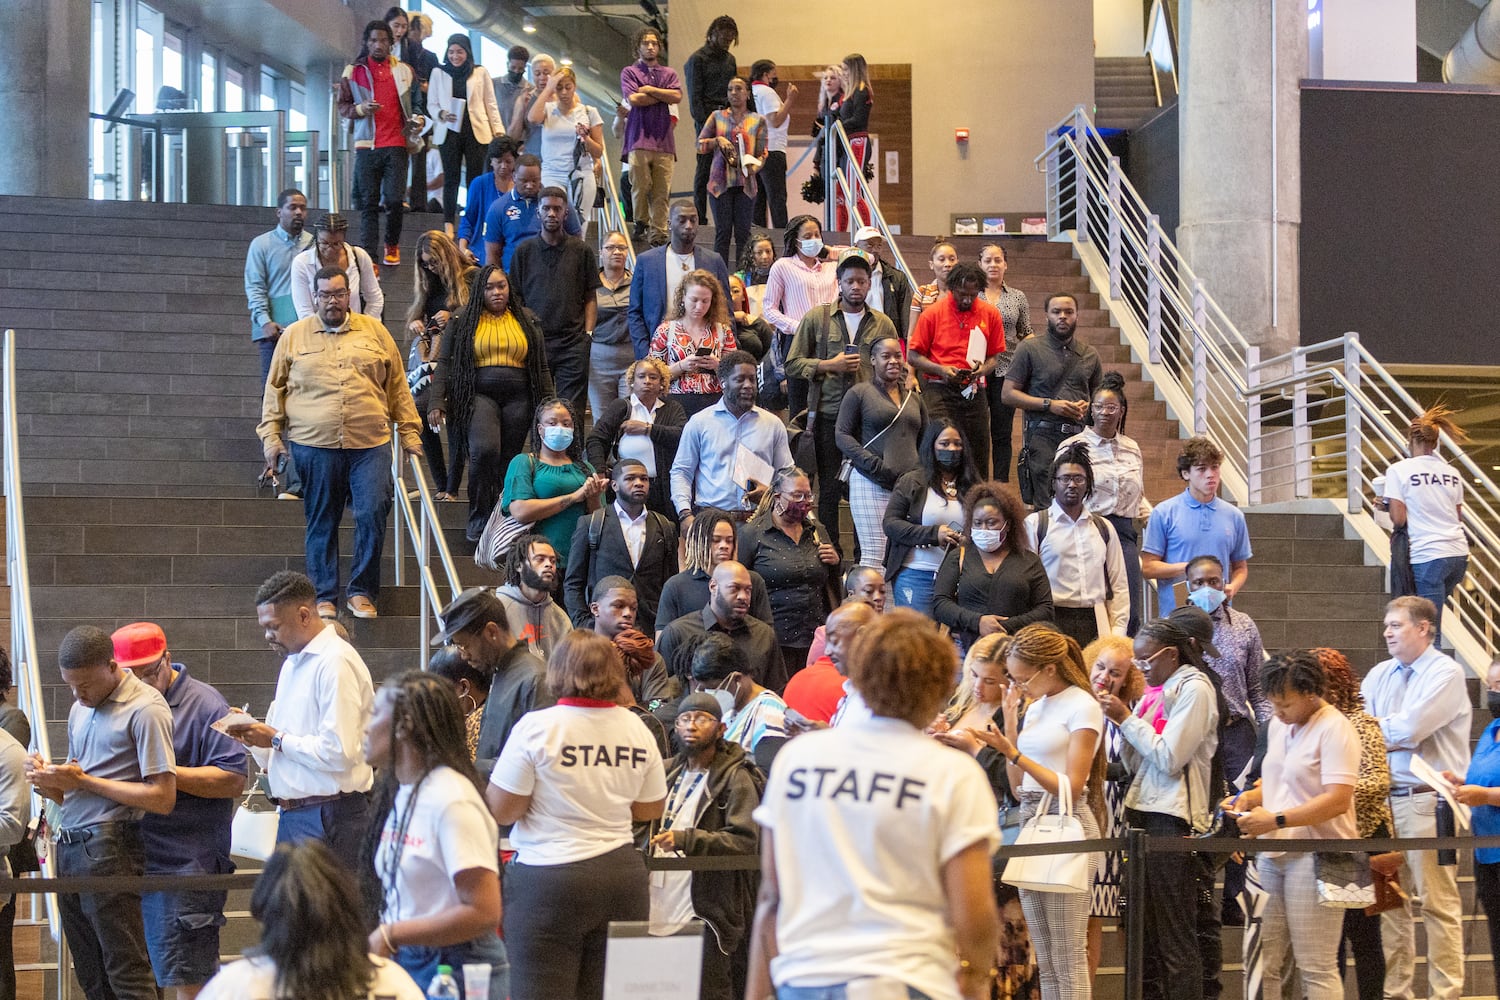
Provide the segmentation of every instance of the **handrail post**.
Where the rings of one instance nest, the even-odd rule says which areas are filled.
[[[400,524],[401,517],[398,497],[398,506],[393,506],[396,516],[398,530],[394,532],[394,544],[393,549],[395,564],[394,577],[396,586],[404,586],[403,530],[404,526]],[[393,430],[391,441],[391,471],[393,482],[393,490],[399,493],[405,493],[401,466],[402,454],[398,432]]]
[[[1345,334],[1344,354],[1346,442],[1346,482],[1347,508],[1350,513],[1358,513],[1362,508],[1363,478],[1362,473],[1363,464],[1362,419],[1356,389],[1361,383],[1361,367],[1357,334]]]
[[[1088,216],[1090,197],[1089,175],[1087,167],[1089,122],[1084,106],[1075,104],[1071,146],[1074,153],[1074,209],[1076,221],[1076,239],[1080,244],[1090,240]]]
[[[1148,891],[1145,867],[1145,859],[1147,848],[1145,831],[1131,826],[1126,832],[1125,896],[1124,915],[1125,945],[1125,971],[1124,1000],[1142,1000],[1143,990],[1145,914],[1145,897]]]
[[[1306,367],[1306,355],[1299,350],[1292,356],[1293,370],[1298,377],[1293,392],[1293,435],[1295,487],[1295,497],[1306,498],[1311,496],[1311,429],[1308,421],[1307,404],[1308,397],[1305,377]]]
[[[1150,215],[1147,233],[1147,290],[1146,294],[1147,316],[1148,356],[1152,364],[1161,364],[1161,311],[1162,291],[1160,279],[1161,241],[1162,232],[1159,215]]]
[[[1248,391],[1246,403],[1247,465],[1248,503],[1253,506],[1261,502],[1263,487],[1262,457],[1263,451],[1261,422],[1262,418],[1262,402],[1257,387],[1262,375],[1258,367],[1260,359],[1260,347],[1252,345],[1247,349],[1246,368]]]
[[[431,617],[433,610],[430,604],[428,590],[425,581],[426,570],[430,565],[430,552],[432,541],[433,526],[429,517],[426,503],[421,505],[420,559],[418,568],[419,582],[419,615],[420,619],[419,646],[420,668],[424,671],[428,669],[430,659]]]
[[[1116,156],[1112,156],[1109,161],[1108,176],[1108,196],[1109,212],[1108,223],[1110,299],[1119,300],[1121,296],[1121,262],[1122,226],[1120,208],[1121,176],[1120,159]]]
[[[1207,335],[1207,318],[1206,295],[1201,280],[1194,278],[1193,290],[1192,366],[1193,378],[1193,426],[1195,435],[1202,436],[1208,434],[1207,417],[1208,410],[1207,367],[1207,347],[1203,340]]]
[[[836,215],[836,182],[834,174],[836,167],[836,145],[834,130],[838,126],[838,122],[831,122],[824,127],[823,142],[823,170],[825,190],[823,231],[828,232],[834,229]]]

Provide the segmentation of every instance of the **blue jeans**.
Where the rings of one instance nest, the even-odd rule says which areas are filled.
[[[157,990],[149,960],[139,892],[98,892],[58,895],[62,924],[79,983],[89,1000],[156,1000]],[[145,853],[138,822],[107,822],[76,830],[62,830],[56,848],[59,876],[140,876],[145,874]]]
[[[1462,581],[1467,570],[1468,560],[1467,556],[1442,558],[1411,565],[1417,594],[1432,601],[1437,608],[1439,632],[1444,606],[1449,596]],[[1434,644],[1439,636],[1434,635]]]
[[[449,965],[459,988],[461,1000],[506,1000],[509,995],[509,964],[505,945],[494,930],[469,942],[437,948],[422,946],[402,946],[393,957],[425,993],[436,973],[439,965]],[[488,997],[468,996],[464,980],[462,966],[466,964],[489,964],[491,968]]]
[[[277,836],[277,844],[298,842],[315,838],[324,842],[349,871],[358,872],[362,842],[367,825],[368,797],[363,793],[343,795],[334,801],[290,810],[282,810],[279,817]]]
[[[348,590],[349,596],[362,595],[376,601],[380,588],[380,564],[387,522],[393,501],[389,448],[385,445],[364,449],[332,449],[290,444],[291,457],[301,475],[306,523],[305,558],[307,573],[316,587],[318,601],[337,602],[339,591],[339,556],[338,533],[345,505],[351,506],[355,517],[354,548]]]
[[[902,568],[892,580],[896,607],[908,607],[930,617],[932,614],[934,585],[936,573],[932,572]]]
[[[847,984],[837,984],[828,986],[802,987],[784,985],[775,987],[777,1000],[845,1000],[847,993]],[[928,995],[908,986],[907,993],[909,1000],[929,1000]]]

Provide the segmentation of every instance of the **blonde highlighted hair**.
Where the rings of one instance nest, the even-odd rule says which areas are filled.
[[[1081,650],[1076,640],[1057,631],[1049,625],[1037,623],[1025,627],[1013,636],[1007,658],[1020,661],[1038,670],[1053,665],[1059,678],[1069,686],[1080,688],[1093,698],[1094,692]],[[1103,794],[1106,764],[1102,732],[1090,768],[1086,799],[1102,830],[1105,825],[1105,808]]]
[[[708,290],[711,295],[709,310],[705,320],[712,326],[729,326],[730,316],[727,305],[725,291],[715,275],[708,271],[700,268],[685,274],[676,288],[668,315],[668,320],[681,320],[685,314],[685,294],[689,287],[702,287]]]

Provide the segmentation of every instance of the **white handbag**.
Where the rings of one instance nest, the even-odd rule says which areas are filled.
[[[256,810],[251,808],[251,801],[260,789],[260,778],[251,787],[238,807],[232,820],[231,845],[232,855],[260,861],[267,861],[275,850],[279,825],[279,810],[273,807],[268,810]]]
[[[1057,854],[1011,857],[1007,861],[1002,881],[1017,888],[1040,892],[1081,894],[1089,892],[1089,855],[1081,852],[1066,852]],[[1036,815],[1023,826],[1016,841],[1017,846],[1032,844],[1057,844],[1087,839],[1080,821],[1073,813],[1070,779],[1064,774],[1058,773],[1058,814],[1048,814],[1052,795],[1044,793],[1039,803]]]

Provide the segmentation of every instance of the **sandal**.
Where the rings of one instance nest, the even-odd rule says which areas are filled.
[[[434,496],[434,500],[441,502],[455,502],[457,497],[445,491],[441,492],[437,492]]]

